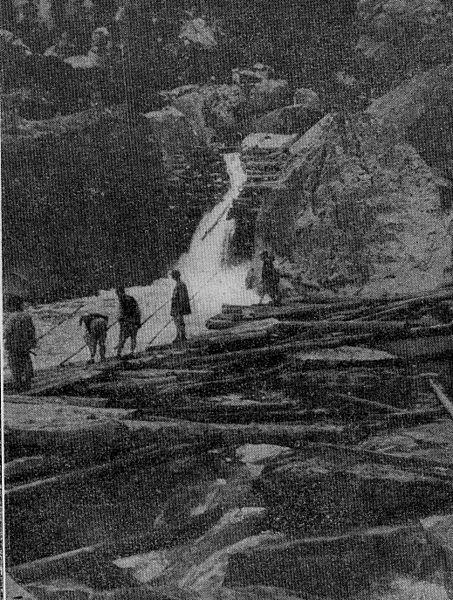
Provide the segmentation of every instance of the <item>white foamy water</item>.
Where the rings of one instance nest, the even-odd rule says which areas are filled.
[[[234,267],[227,266],[224,261],[229,242],[234,231],[234,220],[227,220],[228,211],[246,181],[238,152],[224,156],[230,180],[230,186],[222,201],[202,218],[193,236],[189,251],[180,257],[176,265],[188,287],[191,299],[192,313],[187,320],[187,331],[189,336],[205,331],[205,323],[208,318],[219,312],[223,303],[251,304],[258,300],[256,293],[245,288],[245,279],[249,264],[245,263]],[[31,311],[38,331],[39,336],[55,324],[58,319],[67,316],[83,303],[83,309],[75,316],[40,341],[36,351],[35,366],[41,368],[58,364],[83,345],[84,328],[78,326],[80,315],[89,312],[98,312],[109,315],[111,324],[117,317],[118,305],[114,290],[103,291],[97,296],[69,300],[46,305]],[[174,284],[170,278],[161,278],[148,285],[126,289],[137,299],[142,311],[142,321],[166,302],[165,306],[139,330],[137,351],[145,350],[151,340],[157,335],[152,345],[170,343],[175,334],[173,322],[163,329],[169,320],[170,300]],[[120,328],[116,325],[109,330],[107,346],[108,355],[114,354]],[[86,348],[72,360],[77,361],[88,360],[89,354]],[[130,351],[127,343],[124,352]]]

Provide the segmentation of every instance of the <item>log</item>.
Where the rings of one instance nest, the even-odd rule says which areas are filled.
[[[29,404],[56,404],[67,405],[90,408],[107,408],[111,402],[108,398],[79,396],[71,396],[67,395],[61,396],[45,396],[41,397],[33,396],[28,396],[17,394],[6,394],[3,400],[8,403]]]
[[[199,379],[211,376],[215,373],[211,369],[152,369],[129,369],[121,371],[117,371],[117,376],[127,379],[127,378],[138,379],[146,379],[151,381],[168,378],[174,380],[181,380]]]
[[[347,401],[353,403],[361,404],[368,407],[385,411],[386,412],[401,413],[401,409],[397,407],[388,404],[357,397],[349,394],[338,393],[336,396]]]
[[[417,425],[426,423],[430,423],[444,416],[444,408],[429,409],[403,410],[403,411],[387,414],[374,421],[360,421],[359,425],[369,434],[373,432],[376,433],[382,433],[383,430],[399,429],[406,426]]]
[[[300,376],[305,370],[324,370],[337,369],[341,367],[348,368],[371,366],[381,366],[398,364],[400,359],[391,354],[376,349],[359,346],[343,346],[336,348],[321,348],[307,352],[299,352],[294,354],[292,358],[292,362],[296,367],[297,375]]]
[[[56,555],[40,558],[30,562],[12,566],[9,569],[13,576],[25,583],[48,579],[62,578],[66,573],[70,574],[72,569],[78,570],[78,565],[86,563],[92,567],[95,560],[111,561],[119,556],[124,556],[168,548],[173,545],[185,543],[200,536],[221,517],[222,509],[219,507],[200,515],[193,516],[188,523],[172,525],[160,525],[150,532],[138,535],[134,534],[126,536],[120,539],[103,541],[89,546],[78,548]]]
[[[30,492],[35,493],[49,486],[57,485],[57,486],[74,484],[81,485],[86,478],[91,478],[116,469],[123,468],[129,464],[138,460],[144,459],[155,464],[173,457],[180,454],[188,454],[196,452],[206,444],[199,442],[198,444],[194,443],[181,444],[171,448],[161,449],[156,449],[156,445],[146,446],[129,451],[126,455],[119,457],[106,463],[99,464],[85,469],[78,469],[51,477],[34,481],[21,485],[5,489],[5,497],[9,499],[13,497],[16,502],[16,497]]]
[[[400,311],[413,308],[420,305],[424,307],[432,305],[444,300],[453,299],[453,290],[445,290],[432,293],[427,293],[413,296],[409,298],[390,303],[386,308],[374,312],[372,316],[373,318],[378,317],[383,317],[399,313]]]
[[[329,320],[317,321],[296,321],[284,320],[279,322],[278,331],[309,331],[315,333],[331,333],[335,332],[356,333],[383,333],[400,334],[409,331],[409,327],[405,321],[348,321],[333,321]]]
[[[79,367],[68,369],[69,372],[61,371],[61,375],[53,370],[48,372],[50,380],[46,382],[37,382],[37,384],[32,386],[32,389],[27,392],[27,396],[39,396],[48,394],[58,390],[81,382],[92,381],[103,377],[104,373],[99,369],[93,370]]]
[[[207,394],[211,391],[217,393],[226,386],[231,388],[235,388],[240,385],[258,380],[262,381],[266,380],[269,376],[274,376],[281,371],[281,365],[267,369],[263,369],[253,373],[248,373],[242,376],[234,375],[196,383],[190,383],[185,385],[181,382],[176,386],[163,387],[159,391],[159,396],[164,397],[168,395],[172,396],[176,394],[180,395],[197,393],[200,394]]]
[[[369,342],[372,338],[371,334],[353,336],[329,337],[319,340],[302,340],[298,338],[282,343],[267,344],[261,347],[234,351],[192,356],[183,355],[168,357],[161,357],[151,356],[134,360],[135,364],[145,366],[166,364],[176,368],[195,366],[199,367],[217,363],[227,368],[236,365],[243,365],[257,362],[263,358],[270,359],[283,359],[287,354],[302,350],[311,350],[323,348],[335,348],[345,345],[350,345]]]
[[[443,481],[453,486],[453,468],[446,468],[444,463],[419,457],[395,455],[339,444],[318,442],[314,443],[307,443],[303,449],[313,453],[319,453],[324,457],[339,461],[350,460],[364,462],[370,462],[380,465],[390,464],[398,468],[414,472],[430,479],[435,479]]]
[[[453,403],[447,395],[440,384],[435,382],[433,379],[429,379],[430,385],[434,392],[436,396],[443,406],[449,415],[452,420],[453,418]]]

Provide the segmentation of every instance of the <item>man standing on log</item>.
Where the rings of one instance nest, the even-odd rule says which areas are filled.
[[[90,357],[88,364],[94,363],[98,344],[101,363],[105,361],[106,349],[106,342],[108,326],[108,317],[104,315],[96,313],[91,313],[81,317],[79,323],[80,327],[83,323],[86,329],[85,340],[90,352]]]
[[[176,283],[173,293],[171,303],[171,309],[170,314],[173,318],[176,329],[176,339],[172,342],[176,345],[182,344],[187,340],[184,316],[191,314],[190,300],[186,284],[181,281],[181,273],[177,270],[173,270],[171,274],[172,277]]]
[[[6,320],[4,331],[4,343],[9,365],[11,370],[13,381],[13,385],[16,391],[25,391],[30,389],[34,374],[32,360],[30,355],[32,350],[37,345],[36,332],[31,316],[24,311],[24,299],[19,296],[10,296],[6,304],[6,310],[10,312]]]
[[[262,271],[262,292],[260,300],[260,304],[261,304],[266,294],[271,298],[272,302],[275,306],[279,306],[281,303],[281,292],[279,283],[280,279],[280,274],[274,265],[274,256],[269,254],[267,251],[263,251],[260,256],[261,256],[263,262]]]
[[[127,339],[131,338],[131,355],[133,355],[135,351],[137,340],[137,334],[141,324],[141,313],[137,301],[132,296],[125,294],[125,288],[121,286],[117,288],[116,292],[119,300],[119,315],[118,319],[120,326],[119,340],[117,348],[117,358],[120,358],[122,351]]]

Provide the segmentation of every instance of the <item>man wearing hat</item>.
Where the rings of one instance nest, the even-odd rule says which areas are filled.
[[[260,304],[262,303],[263,299],[266,294],[270,297],[274,305],[279,306],[281,303],[281,294],[279,282],[280,278],[280,274],[274,266],[274,256],[270,254],[265,249],[260,255],[263,262],[262,271],[262,294],[260,300]]]
[[[35,326],[30,315],[24,311],[24,297],[13,295],[7,298],[5,304],[5,311],[9,313],[6,319],[4,330],[4,345],[13,380],[13,385],[16,391],[25,391],[30,389],[32,380],[34,375],[32,361],[30,356],[32,349],[36,347],[37,343]]]
[[[184,316],[191,314],[190,300],[186,284],[181,279],[181,274],[179,270],[173,270],[171,274],[172,277],[176,283],[173,293],[171,303],[171,309],[170,314],[173,318],[177,333],[173,344],[183,344],[186,340],[186,331],[185,327]]]

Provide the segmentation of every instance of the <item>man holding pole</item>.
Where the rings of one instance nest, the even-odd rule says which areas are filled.
[[[137,301],[132,296],[125,294],[125,287],[119,286],[116,291],[119,301],[119,315],[118,319],[120,326],[119,340],[117,348],[117,358],[120,358],[124,346],[129,337],[131,341],[131,354],[133,355],[135,351],[137,340],[137,334],[141,324],[141,313]]]
[[[34,375],[33,366],[30,354],[37,344],[35,327],[30,315],[24,311],[24,299],[20,296],[10,296],[7,300],[5,309],[10,313],[7,318],[4,329],[4,345],[12,375],[13,381],[13,385],[16,391],[25,391],[30,389],[32,380]]]
[[[173,293],[171,303],[171,309],[170,314],[173,318],[176,329],[176,337],[172,344],[181,345],[187,340],[184,316],[191,314],[190,300],[186,284],[181,279],[181,274],[179,270],[173,270],[171,274],[172,277],[176,283]]]

